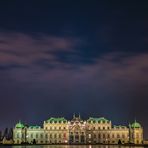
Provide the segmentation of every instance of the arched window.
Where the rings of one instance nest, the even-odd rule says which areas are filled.
[[[98,135],[98,138],[101,138],[100,132]]]
[[[139,138],[139,134],[137,132],[136,134],[136,138]]]
[[[38,138],[38,134],[36,134],[36,138]]]
[[[125,137],[125,135],[123,133],[122,136],[123,140]]]
[[[40,138],[43,138],[43,134],[40,134]]]
[[[65,134],[64,132],[63,137],[66,138],[66,133]]]
[[[117,138],[120,138],[120,136],[121,135],[117,134]]]

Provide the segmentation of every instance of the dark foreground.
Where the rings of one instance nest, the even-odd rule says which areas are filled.
[[[2,147],[7,148],[137,148],[135,147],[140,148],[148,148],[148,146],[140,145],[142,146],[138,145],[137,146],[135,145],[129,145],[131,146],[127,145],[0,145],[1,148],[4,148]]]

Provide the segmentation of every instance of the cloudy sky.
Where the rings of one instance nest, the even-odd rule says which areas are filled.
[[[96,0],[90,1],[56,1],[52,2],[48,1],[40,1],[32,0],[28,1],[10,0],[1,0],[0,3],[0,102],[0,128],[9,127],[13,126],[19,119],[29,124],[40,124],[51,116],[59,117],[64,115],[68,120],[72,118],[73,113],[80,114],[85,119],[90,116],[98,117],[103,116],[111,120],[115,124],[125,124],[132,123],[135,119],[141,123],[145,130],[145,135],[148,136],[148,112],[147,108],[148,100],[148,5],[147,1],[114,1],[106,0],[100,1]]]

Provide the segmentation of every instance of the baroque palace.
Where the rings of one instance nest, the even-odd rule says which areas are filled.
[[[140,124],[136,121],[128,126],[123,126],[119,125],[119,126],[112,125],[111,121],[104,118],[105,117],[98,118],[94,118],[90,117],[89,119],[85,121],[81,119],[80,114],[77,118],[74,114],[73,116],[73,120],[69,121],[62,117],[63,118],[54,118],[52,117],[47,120],[43,122],[43,127],[37,126],[31,126],[25,125],[19,121],[16,125],[13,130],[13,139],[15,144],[27,143],[40,144],[124,144],[128,143],[137,144],[142,144],[143,142],[143,129]]]

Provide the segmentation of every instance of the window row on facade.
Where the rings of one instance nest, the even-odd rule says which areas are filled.
[[[48,139],[49,138],[66,138],[67,134],[66,136],[66,133],[62,133],[56,134],[58,133],[52,134],[46,134],[48,133],[44,134],[40,133],[41,134],[37,133],[33,134],[34,133],[29,133],[28,135],[27,133],[27,138],[36,138],[36,139],[40,138],[40,139],[44,138]],[[15,137],[16,138],[25,138],[24,135],[25,134],[17,133]]]
[[[64,130],[68,129],[68,128],[64,126],[65,127],[59,126],[60,127],[55,126],[51,126],[49,127],[45,127],[46,130]]]

